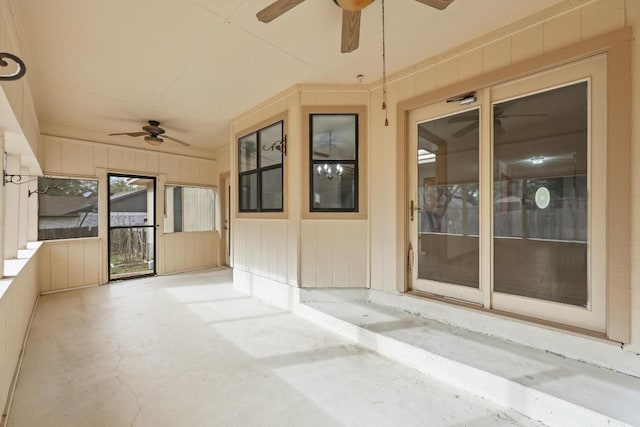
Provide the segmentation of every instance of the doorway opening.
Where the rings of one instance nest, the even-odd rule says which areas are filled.
[[[108,210],[108,261],[109,281],[134,278],[156,274],[155,260],[156,256],[155,238],[156,228],[155,201],[156,181],[154,177],[113,174],[108,174],[109,195]]]

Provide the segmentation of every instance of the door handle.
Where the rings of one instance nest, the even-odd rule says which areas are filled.
[[[422,211],[422,208],[418,207],[415,206],[415,204],[414,200],[411,200],[409,210],[410,208],[410,220],[413,221],[414,221],[414,212],[417,211]]]

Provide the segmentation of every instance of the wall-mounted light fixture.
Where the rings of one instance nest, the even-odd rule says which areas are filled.
[[[0,81],[8,81],[17,80],[21,78],[25,75],[26,71],[26,67],[24,63],[20,58],[13,54],[4,52],[0,52],[0,67],[5,67],[9,66],[9,62],[4,59],[8,59],[12,61],[15,65],[16,70],[10,74],[0,74]]]
[[[284,135],[282,139],[274,142],[268,147],[264,145],[262,146],[263,151],[275,151],[273,150],[280,151],[285,157],[286,155],[286,135]]]

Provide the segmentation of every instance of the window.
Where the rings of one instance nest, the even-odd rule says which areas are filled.
[[[38,181],[38,200],[39,204],[38,219],[38,240],[64,239],[87,237],[98,237],[98,182],[94,180],[65,179],[40,177]]]
[[[309,114],[310,136],[310,212],[358,212],[358,114]]]
[[[239,201],[239,212],[283,212],[283,143],[284,137],[283,120],[266,127],[238,139]]]
[[[212,188],[206,188],[175,186],[165,186],[165,193],[164,226],[164,233],[183,232],[210,231],[214,230],[215,212],[215,194]]]

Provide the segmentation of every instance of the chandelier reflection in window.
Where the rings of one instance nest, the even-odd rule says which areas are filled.
[[[337,176],[341,176],[343,172],[344,168],[341,164],[333,164],[323,163],[325,164],[317,165],[316,169],[318,176],[323,176],[330,180]],[[332,133],[330,130],[329,135],[329,152],[328,157],[332,159]]]

